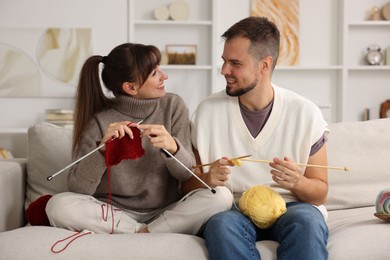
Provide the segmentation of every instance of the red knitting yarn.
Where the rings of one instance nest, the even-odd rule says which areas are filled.
[[[110,234],[114,234],[114,215],[112,203],[111,179],[110,170],[110,166],[118,164],[125,159],[138,159],[144,155],[144,150],[142,146],[142,142],[139,129],[135,127],[130,127],[134,136],[133,140],[126,134],[123,138],[119,139],[118,138],[109,140],[105,143],[106,147],[105,153],[105,157],[107,169],[108,187],[108,201],[107,205],[102,204],[102,217],[104,221],[108,221],[108,211],[110,207],[111,211],[111,220],[112,228]],[[85,233],[79,231],[74,234],[64,239],[58,241],[52,246],[51,251],[54,253],[59,253],[63,251],[73,242],[80,237],[93,233],[89,231]],[[65,240],[71,239],[60,249],[58,250],[54,248],[62,242],[67,241]],[[106,215],[104,212],[104,207],[106,207]]]
[[[120,139],[118,138],[110,140],[106,142],[106,153],[105,151],[106,166],[109,167],[113,165],[119,164],[122,160],[127,159],[138,159],[144,155],[144,150],[142,146],[142,141],[140,135],[140,130],[135,127],[130,127],[133,133],[134,138],[132,139],[126,134]]]
[[[134,138],[132,140],[127,134],[120,139],[118,138],[109,140],[105,143],[106,147],[105,153],[105,157],[107,169],[108,187],[108,202],[106,212],[104,215],[104,206],[102,205],[103,220],[107,222],[108,216],[108,212],[109,208],[111,209],[112,223],[112,229],[110,234],[114,234],[114,216],[112,204],[111,178],[110,166],[118,164],[125,159],[130,159],[134,160],[139,158],[144,155],[144,150],[142,146],[142,142],[139,129],[135,127],[130,127],[133,133]]]
[[[50,226],[50,223],[46,214],[46,213],[45,209],[48,201],[52,196],[53,195],[44,195],[39,198],[31,203],[30,204],[25,212],[25,217],[28,222],[32,225]]]

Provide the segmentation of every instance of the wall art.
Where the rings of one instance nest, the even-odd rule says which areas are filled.
[[[251,16],[264,16],[274,22],[280,31],[281,39],[279,58],[277,64],[286,66],[297,65],[299,62],[299,0],[251,0]]]
[[[74,96],[79,74],[83,63],[92,54],[92,30],[87,28],[0,28],[0,97],[69,97]]]

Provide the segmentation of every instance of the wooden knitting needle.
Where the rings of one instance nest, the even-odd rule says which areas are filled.
[[[349,168],[345,167],[336,167],[332,166],[318,165],[309,164],[295,163],[296,165],[301,166],[308,167],[323,168],[337,170],[349,171]],[[261,160],[253,159],[243,158],[240,160],[252,162],[265,163],[273,163],[273,161],[269,160]]]
[[[250,157],[253,155],[244,155],[246,156],[242,156],[233,158],[230,159],[231,162],[235,160],[238,160]],[[213,163],[209,163],[205,164],[191,166],[194,168],[199,168],[205,166],[209,166]]]

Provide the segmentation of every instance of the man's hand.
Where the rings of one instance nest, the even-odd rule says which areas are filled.
[[[205,173],[205,182],[210,186],[214,188],[214,187],[219,186],[226,186],[226,184],[229,179],[231,171],[229,167],[227,166],[234,166],[234,164],[226,157],[224,157],[212,163],[211,165],[208,173]]]
[[[286,157],[283,158],[285,159],[275,158],[273,159],[273,163],[270,163],[270,167],[275,168],[269,172],[272,174],[272,179],[277,183],[283,188],[287,190],[292,190],[297,187],[299,186],[300,180],[301,182],[303,176],[302,171],[302,169],[293,162],[293,161]]]

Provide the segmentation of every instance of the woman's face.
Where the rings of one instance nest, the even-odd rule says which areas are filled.
[[[166,94],[165,90],[164,81],[168,79],[168,76],[161,70],[159,66],[156,66],[153,70],[149,75],[147,79],[142,86],[138,89],[137,94],[133,96],[134,98],[143,99],[152,99],[161,97],[165,95]]]

